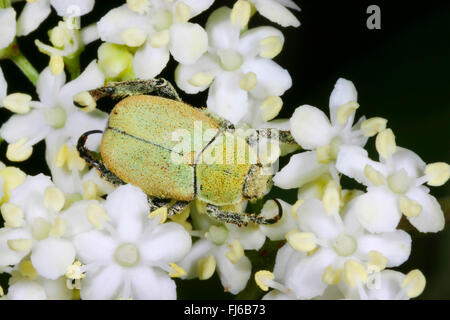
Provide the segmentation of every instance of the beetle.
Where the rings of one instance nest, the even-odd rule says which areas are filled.
[[[84,133],[78,140],[77,147],[80,156],[91,166],[95,167],[106,180],[116,185],[130,183],[139,187],[148,195],[151,212],[163,206],[168,209],[168,216],[179,213],[193,200],[198,199],[207,203],[206,210],[208,215],[223,222],[246,226],[250,222],[261,224],[273,224],[281,218],[281,206],[277,200],[278,212],[277,216],[269,218],[256,214],[225,211],[219,207],[240,203],[245,200],[261,199],[272,185],[272,176],[264,172],[265,167],[260,162],[250,163],[247,153],[244,163],[208,163],[200,161],[203,156],[219,151],[224,153],[231,152],[231,158],[237,159],[237,149],[217,142],[226,138],[242,143],[243,138],[237,135],[234,125],[205,108],[195,108],[182,101],[173,86],[163,78],[157,79],[111,82],[102,87],[88,91],[88,100],[73,99],[77,107],[86,108],[89,103],[100,108],[98,102],[104,100],[109,102],[104,111],[110,112],[107,128],[103,131],[95,130]],[[190,153],[174,152],[177,142],[170,138],[175,130],[184,130],[190,133],[194,132],[196,123],[201,125],[202,133],[212,132],[209,138],[201,140],[200,148]],[[243,143],[248,153],[252,153],[261,137],[271,139],[271,130],[261,129],[246,137]],[[103,133],[100,146],[100,160],[85,145],[88,135]],[[284,144],[297,146],[289,131],[279,131],[277,139]],[[182,161],[174,162],[173,155],[177,156]]]

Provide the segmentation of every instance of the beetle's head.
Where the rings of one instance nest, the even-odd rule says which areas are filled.
[[[253,165],[250,170],[246,178],[244,186],[243,193],[244,197],[251,200],[262,199],[266,193],[267,194],[273,184],[272,180],[272,176],[270,168],[264,167],[260,165]]]

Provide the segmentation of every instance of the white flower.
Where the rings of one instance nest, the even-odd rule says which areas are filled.
[[[210,88],[207,103],[209,109],[236,124],[243,120],[257,125],[276,117],[282,106],[281,95],[291,87],[292,81],[288,72],[271,60],[281,51],[284,41],[284,37],[280,31],[271,27],[261,27],[250,29],[240,35],[240,27],[231,25],[230,16],[231,9],[222,7],[213,12],[207,21],[206,28],[209,39],[209,49],[198,61],[190,65],[180,64],[176,71],[176,81],[178,86],[187,93],[194,94]]]
[[[285,189],[300,187],[306,183],[314,180],[326,172],[330,172],[334,179],[338,180],[338,175],[335,168],[335,161],[339,150],[342,145],[351,145],[364,146],[368,139],[360,128],[364,116],[353,126],[355,111],[358,107],[356,89],[351,81],[340,78],[336,83],[333,92],[331,93],[329,106],[330,110],[330,121],[323,111],[313,106],[305,105],[298,107],[290,120],[291,132],[297,143],[306,150],[311,150],[294,155],[283,169],[274,176],[274,184]]]
[[[411,271],[406,275],[400,272],[392,270],[384,270],[380,272],[373,273],[365,284],[359,288],[354,288],[343,285],[339,285],[341,291],[345,292],[346,299],[377,300],[407,300],[419,296],[423,291],[425,287],[426,281],[421,271],[416,269]]]
[[[13,42],[16,35],[16,13],[13,8],[0,8],[0,25],[2,26],[0,30],[0,52],[7,47]],[[1,67],[0,69],[0,108],[3,104],[3,100],[7,94],[7,83],[5,79]]]
[[[73,98],[77,93],[103,85],[104,77],[94,60],[87,67],[83,73],[73,81],[65,84],[65,74],[54,75],[47,66],[40,74],[37,85],[37,92],[41,101],[32,101],[30,96],[19,93],[9,95],[4,101],[10,101],[7,107],[17,113],[0,127],[0,136],[10,144],[8,148],[7,156],[10,160],[19,161],[25,160],[32,154],[32,146],[42,140],[46,139],[46,157],[55,182],[68,193],[81,192],[76,190],[72,183],[59,183],[70,176],[70,172],[66,173],[59,171],[64,162],[59,164],[54,160],[64,143],[72,147],[76,145],[78,139],[84,132],[94,129],[104,129],[108,117],[105,113],[98,111],[87,113],[74,106]],[[74,162],[71,169],[83,169],[85,164],[80,158],[81,162]],[[100,136],[90,141],[92,149],[98,149]],[[78,156],[75,150],[76,158]]]
[[[170,54],[179,62],[188,64],[196,61],[208,47],[208,42],[206,33],[200,25],[188,22],[188,20],[205,10],[212,4],[214,0],[194,0],[174,1],[151,0],[147,1],[129,1],[125,4],[108,12],[98,23],[98,31],[102,41],[119,44],[124,44],[128,46],[138,48],[133,61],[134,73],[138,78],[154,78],[163,70],[169,60]]]
[[[378,234],[369,234],[361,227],[353,215],[346,213],[342,220],[338,213],[328,214],[321,201],[314,199],[308,199],[300,206],[297,212],[298,217],[297,221],[298,227],[287,234],[286,238],[288,242],[283,248],[279,250],[274,270],[275,278],[286,287],[285,291],[292,292],[296,298],[312,298],[323,294],[329,284],[338,284],[343,277],[347,284],[353,287],[362,285],[367,281],[368,271],[375,269],[380,271],[387,267],[397,266],[406,261],[409,256],[411,248],[411,238],[406,232],[399,230],[393,232]]]
[[[139,188],[129,185],[118,188],[108,196],[102,207],[95,205],[88,208],[88,218],[97,229],[80,233],[73,238],[79,260],[84,264],[83,270],[86,272],[81,284],[81,299],[111,299],[118,298],[129,299],[176,299],[176,288],[175,283],[165,271],[170,271],[170,266],[175,269],[172,276],[180,276],[181,271],[174,263],[184,257],[191,247],[191,237],[180,225],[173,223],[159,224],[158,219],[151,219],[147,217],[149,210],[147,197]]]
[[[432,186],[434,181],[433,172],[439,176],[439,185],[443,184],[448,180],[449,168],[447,164],[441,163],[426,165],[420,157],[412,151],[394,145],[392,151],[387,157],[380,156],[380,163],[369,159],[367,151],[357,146],[343,146],[338,154],[337,169],[348,176],[367,186],[367,193],[358,197],[351,210],[357,212],[358,219],[364,227],[372,232],[380,232],[393,231],[397,226],[403,213],[408,219],[412,225],[422,232],[437,232],[444,228],[445,221],[442,209],[436,199],[429,193],[429,189],[421,184],[427,182]],[[378,143],[386,135],[394,135],[388,128],[377,136]]]
[[[251,14],[250,2],[251,2],[259,13],[271,21],[277,23],[282,26],[285,27],[291,26],[296,27],[300,26],[300,22],[298,20],[287,8],[293,9],[299,11],[301,10],[294,1],[290,0],[238,0],[233,7],[233,15],[236,20],[241,20],[240,23],[243,27],[247,24]]]
[[[179,264],[187,272],[186,279],[198,278],[202,280],[208,279],[217,271],[225,291],[236,294],[244,289],[251,274],[251,261],[244,255],[244,250],[258,250],[263,246],[265,239],[264,234],[259,230],[257,226],[252,225],[245,227],[240,227],[230,224],[219,224],[206,216],[205,214],[199,212],[198,208],[192,208],[191,213],[193,225],[198,229],[192,232],[192,235],[201,237],[193,245],[191,250]]]
[[[75,257],[75,249],[70,241],[64,238],[67,222],[58,216],[65,203],[64,194],[54,186],[49,177],[40,174],[36,176],[30,176],[19,186],[12,191],[9,202],[2,205],[1,210],[5,225],[0,231],[0,265],[4,266],[17,264],[31,252],[30,258],[33,265],[39,275],[48,279],[56,279],[65,273],[67,267],[71,265]]]

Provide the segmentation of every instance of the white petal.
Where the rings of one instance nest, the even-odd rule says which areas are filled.
[[[68,143],[74,146],[76,145],[80,136],[86,132],[92,130],[104,130],[106,127],[108,119],[108,114],[104,112],[97,110],[89,113],[76,109],[68,116],[64,130],[64,135],[69,139]],[[90,150],[99,150],[102,134],[97,134],[89,137],[87,145]]]
[[[119,236],[123,242],[135,242],[141,235],[147,216],[149,212],[149,208],[146,194],[140,189],[131,185],[125,185],[118,188],[108,196],[104,205],[105,209],[115,226]]]
[[[123,280],[123,274],[122,269],[120,266],[113,264],[100,269],[94,274],[87,272],[86,276],[83,280],[83,284],[81,290],[81,298],[84,300],[101,300],[118,298],[117,295],[117,291]]]
[[[67,227],[64,236],[70,238],[80,234],[84,233],[93,229],[92,225],[87,218],[87,209],[90,204],[94,203],[98,204],[98,202],[94,200],[82,200],[76,202],[64,211],[60,213],[60,217],[66,221],[67,221]]]
[[[317,238],[326,239],[332,239],[336,237],[341,231],[336,224],[332,216],[327,214],[325,210],[321,201],[317,199],[308,199],[300,206],[297,212],[299,229],[304,232],[311,232],[316,235]]]
[[[194,17],[198,15],[202,12],[208,9],[214,2],[214,0],[183,0],[176,2],[183,2],[189,6],[190,7],[190,11],[191,17]]]
[[[237,26],[232,26],[230,18],[231,9],[225,7],[221,7],[213,12],[209,17],[206,26],[206,30],[208,34],[209,38],[209,46],[216,49],[221,48],[234,48],[238,41],[240,32],[240,28]]]
[[[54,280],[66,273],[68,267],[72,264],[75,258],[75,249],[71,242],[67,240],[58,238],[47,238],[47,239],[39,241],[33,246],[31,257],[32,263],[38,273],[46,278]]]
[[[275,0],[286,7],[299,11],[301,10],[299,6],[292,0]]]
[[[207,103],[208,108],[220,116],[230,121],[234,124],[236,124],[248,113],[248,96],[246,91],[242,90],[239,86],[239,77],[233,73],[224,73],[219,76],[218,75],[210,88]]]
[[[81,33],[82,43],[85,45],[89,44],[99,39],[100,36],[98,32],[98,28],[96,24],[92,24],[90,25],[85,27],[81,29]]]
[[[58,103],[58,95],[66,80],[65,72],[62,72],[58,75],[55,76],[51,71],[49,67],[47,67],[40,73],[36,87],[37,92],[41,103],[48,107],[56,107]]]
[[[190,250],[192,241],[189,234],[181,225],[174,223],[166,223],[162,225],[159,225],[147,236],[140,243],[139,248],[142,258],[147,264],[156,263],[165,263],[176,262],[182,259]]]
[[[277,281],[284,283],[287,277],[289,276],[287,272],[290,265],[294,264],[303,259],[306,258],[307,254],[302,252],[297,251],[291,247],[287,242],[285,245],[278,250],[275,263],[273,272]]]
[[[178,87],[187,93],[191,94],[195,94],[199,92],[203,91],[208,88],[210,84],[205,85],[201,86],[194,86],[189,82],[195,74],[200,73],[208,74],[214,76],[218,70],[217,62],[210,54],[206,53],[197,60],[194,64],[188,65],[179,64],[176,69],[175,74],[175,80]]]
[[[35,280],[44,288],[47,298],[47,299],[54,300],[72,300],[72,290],[67,289],[66,281],[66,277],[61,277],[55,280],[50,280],[40,277]]]
[[[129,271],[130,279],[134,293],[134,299],[141,300],[176,300],[176,286],[174,281],[164,272],[155,268],[145,267],[136,267]]]
[[[411,251],[411,236],[402,230],[398,230],[394,232],[384,233],[376,235],[372,234],[360,236],[357,240],[357,244],[358,248],[357,255],[363,259],[368,261],[368,255],[370,251],[374,250],[379,252],[388,259],[387,266],[390,267],[395,267],[400,265],[408,259]]]
[[[208,36],[205,30],[200,25],[191,23],[185,23],[181,24],[174,24],[170,29],[170,51],[175,60],[183,64],[191,64],[195,62],[205,53],[208,48]]]
[[[349,208],[348,214],[355,214],[362,226],[369,231],[378,233],[381,232],[390,232],[395,230],[402,216],[399,210],[396,197],[392,195],[392,193],[382,188],[376,187],[371,187],[366,191],[368,192],[354,199],[348,204]]]
[[[16,34],[16,19],[15,21],[16,13],[13,8],[7,8],[5,9],[0,9],[0,25],[2,26],[0,29],[0,50],[9,46],[9,44],[13,42]]]
[[[405,277],[403,273],[397,271],[391,270],[384,270],[378,274],[375,274],[376,283],[367,291],[369,299],[380,300],[390,300],[399,299],[398,293],[400,292],[402,288],[401,285]],[[399,297],[403,299],[407,299],[406,295],[403,295]]]
[[[48,17],[51,12],[51,8],[49,4],[48,0],[38,0],[31,2],[27,2],[19,17],[17,21],[17,36],[25,36],[37,29],[42,22]]]
[[[328,171],[328,166],[318,163],[316,153],[315,151],[307,151],[291,156],[289,163],[278,172],[273,178],[275,185],[281,188],[286,189],[296,188],[300,187],[306,183],[312,181]]]
[[[296,221],[291,213],[291,205],[280,199],[276,199],[281,203],[283,213],[281,219],[275,223],[270,225],[260,225],[259,227],[264,234],[272,241],[284,240],[287,233],[296,227]]]
[[[7,122],[4,123],[0,129],[0,133],[1,137],[9,143],[13,143],[24,137],[29,140],[38,136],[46,130],[48,131],[50,130],[46,123],[42,110],[36,110],[36,109],[27,114],[15,114],[10,117]]]
[[[273,290],[263,296],[262,299],[263,300],[291,300],[294,298],[281,292],[277,290]]]
[[[394,154],[385,161],[387,165],[393,168],[397,171],[403,169],[407,172],[410,178],[417,178],[422,176],[424,172],[426,164],[417,154],[410,150],[396,146],[396,150]]]
[[[242,34],[239,40],[239,42],[236,48],[243,56],[247,58],[256,57],[260,52],[260,41],[266,38],[271,37],[278,37],[283,45],[284,41],[284,37],[281,31],[272,27],[264,26],[250,29]]]
[[[384,177],[387,173],[387,169],[386,166],[378,162],[371,160],[368,156],[368,152],[363,148],[359,146],[353,145],[341,145],[338,154],[336,162],[336,167],[338,171],[358,181],[358,182],[367,186],[371,186],[372,184],[369,179],[365,176],[364,171],[366,165],[370,165],[374,169],[381,173]]]
[[[333,124],[336,123],[337,117],[337,111],[339,107],[351,101],[357,101],[357,92],[353,82],[342,78],[339,78],[336,83],[332,92],[330,96],[329,107],[330,105],[330,117]]]
[[[297,108],[290,120],[291,126],[291,132],[296,141],[305,149],[313,149],[319,146],[323,146],[329,144],[333,136],[332,128],[329,120],[323,111],[315,107],[307,105],[304,105]]]
[[[47,296],[45,291],[43,287],[38,283],[34,281],[24,279],[18,281],[11,285],[8,289],[8,293],[6,297],[7,300],[46,300]]]
[[[227,227],[229,232],[228,239],[229,244],[234,240],[238,240],[245,250],[259,250],[264,244],[266,236],[261,231],[258,226],[239,227],[235,225],[228,224]]]
[[[5,97],[6,97],[7,93],[7,83],[2,70],[0,67],[0,107],[2,106],[2,102]]]
[[[11,250],[8,246],[7,243],[8,240],[21,239],[31,239],[31,234],[26,230],[22,228],[0,228],[0,266],[5,266],[14,265],[20,262],[30,251],[20,252]]]
[[[124,31],[131,28],[138,28],[147,34],[152,31],[151,20],[148,16],[138,14],[128,8],[127,4],[123,4],[122,6],[111,10],[104,16],[100,20],[97,24],[98,28],[98,32],[102,41],[107,42],[120,44],[124,44],[121,36]]]
[[[191,250],[189,252],[178,264],[180,266],[186,271],[186,279],[190,279],[198,277],[198,262],[200,258],[203,258],[208,256],[211,249],[217,247],[213,243],[207,240],[201,239],[194,243]]]
[[[80,16],[84,15],[88,13],[93,9],[95,2],[94,0],[50,0],[51,5],[56,9],[58,16]]]
[[[302,259],[295,263],[291,262],[287,270],[287,276],[285,285],[290,288],[299,299],[309,299],[323,294],[328,285],[322,281],[323,273],[326,267],[333,263],[336,255],[332,249],[322,248],[310,256]]]
[[[287,9],[283,5],[276,2],[272,0],[255,0],[254,3],[256,8],[260,14],[267,18],[271,21],[279,24],[284,27],[292,26],[296,27],[300,26],[300,23],[296,17]]]
[[[413,188],[407,193],[407,197],[418,202],[422,206],[422,210],[418,217],[408,218],[408,219],[413,226],[417,228],[421,232],[437,232],[443,230],[445,223],[445,219],[443,211],[435,197],[429,194],[424,187],[419,188]]]
[[[241,68],[243,73],[252,72],[256,74],[257,84],[250,92],[253,95],[258,98],[263,99],[269,96],[280,96],[292,86],[292,80],[287,70],[282,68],[276,63],[271,60],[260,58],[255,58],[244,63]]]
[[[81,92],[103,86],[104,82],[104,75],[98,66],[94,59],[79,76],[74,80],[70,82],[63,86],[60,92],[59,96],[59,100],[62,105],[66,110],[70,110],[71,108],[75,108],[73,104],[73,97],[77,94]]]
[[[44,193],[46,188],[53,185],[49,177],[42,174],[34,176],[27,176],[25,181],[11,192],[10,202],[19,206],[24,212],[26,221],[31,224],[35,218],[41,218],[49,220],[53,217],[51,215],[44,206]]]
[[[224,288],[229,292],[233,294],[237,294],[244,289],[250,277],[251,273],[251,263],[249,259],[244,255],[238,262],[234,264],[226,257],[226,253],[230,250],[227,245],[223,245],[217,250],[215,255],[217,263],[217,270],[220,277],[221,282]]]
[[[133,60],[133,70],[136,77],[143,79],[147,79],[156,77],[165,67],[169,61],[170,55],[167,47],[165,46],[159,48],[155,48],[151,46],[147,41],[146,44],[138,49]]]
[[[73,242],[80,260],[85,264],[92,264],[107,265],[113,262],[114,254],[117,244],[113,238],[109,235],[107,235],[103,232],[95,230],[85,232],[74,237]]]

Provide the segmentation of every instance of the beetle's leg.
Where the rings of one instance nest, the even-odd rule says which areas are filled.
[[[168,215],[169,217],[173,215],[181,213],[189,204],[189,202],[185,201],[177,201],[174,203],[169,199],[164,199],[152,197],[148,197],[148,201],[150,206],[150,212],[154,211],[162,207],[166,207],[168,211]]]
[[[121,185],[126,184],[122,180],[113,173],[106,168],[102,161],[96,158],[89,149],[86,148],[85,144],[88,136],[92,134],[103,133],[103,131],[99,130],[93,130],[84,133],[79,139],[77,145],[77,149],[79,153],[80,157],[84,159],[90,167],[95,167],[100,173],[101,177],[115,185]]]
[[[274,140],[278,141],[281,150],[283,155],[293,152],[300,148],[300,147],[291,134],[289,130],[280,130],[272,128],[265,128],[261,129],[256,129],[247,136],[247,141],[249,145],[256,148],[258,146],[258,142],[262,139]]]
[[[235,126],[229,121],[219,116],[213,112],[206,108],[200,108],[198,110],[212,119],[223,129],[229,131],[233,131],[235,128]]]
[[[231,223],[235,224],[239,226],[246,226],[250,222],[258,224],[273,224],[277,222],[281,218],[282,214],[282,210],[281,205],[275,198],[274,200],[277,204],[279,211],[275,217],[269,218],[264,217],[258,214],[246,213],[238,213],[226,211],[221,210],[218,206],[213,205],[209,204],[206,207],[206,212],[209,216],[214,218],[222,222],[227,223]]]
[[[110,112],[115,103],[105,103],[101,105],[97,102],[105,100],[105,102],[108,102],[121,100],[129,96],[142,95],[153,95],[180,101],[181,100],[177,92],[170,82],[162,78],[153,78],[155,79],[141,80],[136,80],[117,82],[111,82],[102,87],[87,91],[99,109],[108,113]],[[78,99],[76,95],[73,103],[78,107],[83,108],[88,107],[86,99]]]

